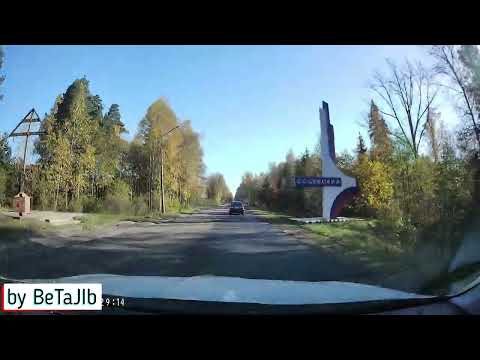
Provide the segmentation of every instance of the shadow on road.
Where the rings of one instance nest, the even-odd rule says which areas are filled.
[[[84,274],[105,273],[127,275],[183,276],[206,275],[229,276],[247,278],[305,281],[339,281],[370,282],[377,275],[362,265],[337,257],[318,248],[309,246],[285,235],[268,224],[259,222],[254,216],[230,216],[218,211],[209,211],[205,219],[208,225],[194,225],[183,228],[185,232],[179,231],[176,225],[202,223],[201,214],[174,224],[150,225],[133,234],[123,233],[87,241],[72,241],[62,247],[55,247],[46,242],[23,241],[0,249],[0,275],[18,279],[53,278]],[[166,227],[177,229],[175,234],[170,237]],[[196,231],[196,227],[208,227],[208,231]]]

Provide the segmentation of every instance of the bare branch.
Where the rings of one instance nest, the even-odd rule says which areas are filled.
[[[381,96],[381,97],[387,104],[392,111],[394,115],[393,117],[397,122],[404,136],[407,137],[401,121],[398,115],[389,90],[385,84],[385,82],[382,76],[377,72],[374,76],[377,82],[377,85],[372,86],[372,88],[375,92]],[[381,93],[379,89],[383,89],[385,93],[385,95]]]
[[[379,109],[379,112],[384,115],[392,117],[396,119],[397,118],[393,115],[385,112]]]
[[[433,96],[431,93],[432,88],[439,89],[433,83],[433,77],[435,74],[423,67],[421,63],[413,64],[407,61],[403,68],[398,68],[392,61],[387,60],[390,70],[390,76],[386,78],[382,77],[377,71],[374,78],[376,82],[372,89],[380,96],[387,106],[387,111],[380,110],[381,114],[393,118],[397,123],[403,137],[409,145],[415,157],[417,157],[421,141],[425,132],[425,114],[432,105],[438,94],[438,90],[435,90]],[[406,133],[407,126],[409,135]]]

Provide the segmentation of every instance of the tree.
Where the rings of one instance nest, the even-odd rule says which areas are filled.
[[[0,70],[2,69],[4,60],[4,52],[2,47],[0,45]],[[5,79],[5,76],[0,74],[0,86],[1,86]],[[0,93],[0,100],[4,99],[3,98],[3,94]]]
[[[478,50],[476,46],[466,45],[460,47],[452,45],[436,45],[431,48],[430,53],[437,61],[435,69],[438,73],[447,76],[453,86],[445,86],[462,102],[462,114],[469,124],[465,128],[470,129],[471,135],[475,137],[477,144],[477,151],[480,151],[479,109],[480,105],[480,79],[479,70],[480,58]]]
[[[426,134],[428,141],[430,154],[434,161],[437,162],[439,161],[440,152],[438,136],[438,121],[441,115],[432,109],[427,112]]]
[[[41,128],[46,131],[46,135],[42,135],[36,145],[36,150],[40,157],[39,162],[46,175],[45,183],[52,186],[50,193],[54,197],[53,201],[56,205],[59,193],[63,192],[66,208],[70,198],[78,202],[82,193],[87,189],[95,169],[95,135],[99,124],[90,116],[93,114],[92,99],[98,104],[102,104],[98,97],[91,97],[88,87],[89,83],[86,78],[76,80],[68,87],[66,92],[57,98],[51,112],[42,120]]]
[[[85,78],[74,81],[67,90],[59,107],[58,112],[59,116],[58,120],[62,125],[63,134],[69,143],[71,155],[71,168],[72,172],[71,181],[71,188],[72,194],[78,200],[81,194],[88,186],[90,182],[89,180],[93,174],[95,167],[95,162],[94,136],[98,127],[98,123],[91,118],[88,106],[90,95],[88,88],[89,84]]]
[[[162,189],[166,189],[167,200],[172,201],[176,198],[177,188],[176,183],[178,175],[178,148],[182,141],[182,134],[178,131],[174,131],[167,135],[168,132],[177,127],[179,123],[176,115],[167,102],[163,99],[159,99],[152,104],[148,109],[146,114],[139,124],[138,136],[145,148],[148,158],[148,184],[149,208],[153,210],[153,197],[155,193],[158,195],[159,203],[159,209],[161,209]],[[162,166],[164,175],[162,178]]]
[[[190,199],[194,198],[199,199],[202,191],[202,176],[204,175],[205,167],[203,160],[203,151],[200,144],[200,136],[192,129],[190,121],[185,121],[184,124],[180,130],[183,140],[178,150],[179,159],[178,162],[178,175],[177,179],[178,191],[178,198],[181,204],[185,206],[190,202]]]
[[[381,210],[387,209],[390,205],[394,194],[393,180],[390,169],[384,163],[374,160],[364,159],[363,161],[359,161],[355,168],[355,173],[360,191],[360,202],[361,206],[374,214]]]
[[[9,186],[9,179],[11,176],[11,149],[8,143],[8,134],[4,134],[0,136],[0,204],[3,204],[7,198],[7,194]]]
[[[219,173],[215,173],[207,177],[207,195],[208,199],[214,200],[218,205],[222,202],[226,202],[231,201],[233,197],[227,186],[223,175]]]
[[[31,187],[35,192],[34,197],[44,209],[54,208],[96,211],[102,206],[105,210],[116,212],[133,210],[135,214],[156,210],[156,204],[163,209],[162,195],[164,189],[168,206],[175,207],[188,206],[193,199],[199,200],[205,191],[206,184],[203,175],[205,168],[199,134],[195,132],[190,121],[180,122],[167,102],[161,99],[151,104],[139,125],[138,132],[130,143],[121,137],[127,131],[123,122],[118,104],[112,104],[104,115],[101,96],[90,94],[88,79],[82,78],[74,81],[65,92],[57,97],[51,110],[42,120],[41,127],[45,134],[40,135],[34,149],[38,155],[38,165],[31,168]],[[218,181],[218,200],[225,201],[232,197],[222,176]],[[148,211],[146,203],[144,195],[148,195]]]
[[[126,133],[127,131],[124,124],[121,120],[120,110],[118,104],[112,104],[109,109],[107,113],[103,118],[102,127],[108,130],[114,132],[118,136],[123,133]]]
[[[138,197],[144,194],[148,193],[148,181],[149,183],[148,174],[149,176],[148,162],[149,158],[141,139],[137,135],[129,145],[124,157],[122,157],[121,173],[130,185],[134,196]]]
[[[345,174],[349,176],[354,176],[353,171],[354,164],[355,160],[355,157],[350,154],[350,152],[346,150],[345,150],[341,153],[336,155],[336,164],[339,169]]]
[[[366,152],[367,154],[367,148],[365,144],[365,142],[361,134],[359,132],[356,149],[357,157],[357,161],[360,162],[366,159],[367,157]]]
[[[64,204],[64,209],[68,209],[68,194],[71,189],[72,183],[72,175],[70,166],[71,156],[72,158],[71,147],[67,138],[59,134],[52,134],[48,140],[48,145],[51,155],[50,160],[45,168],[45,174],[47,182],[45,185],[51,184],[51,187],[53,191],[53,209],[56,210],[59,202],[60,192],[63,191],[65,203]]]
[[[281,185],[280,185],[282,190],[286,191],[290,188],[292,181],[292,179],[295,175],[295,167],[296,159],[292,149],[290,149],[287,154],[285,158],[285,162],[282,164],[281,169]]]
[[[0,135],[0,167],[5,167],[11,164],[11,149],[8,143],[8,134],[4,133],[3,135]]]
[[[404,66],[399,67],[391,61],[387,60],[389,66],[390,74],[385,77],[377,71],[374,75],[374,80],[370,88],[382,99],[387,111],[380,110],[380,113],[394,120],[401,132],[403,139],[405,139],[414,157],[417,158],[419,154],[419,149],[426,127],[426,116],[429,109],[432,106],[438,92],[433,82],[433,77],[432,73],[428,71],[419,63],[413,65],[407,61]]]
[[[95,135],[96,163],[95,172],[92,180],[96,191],[96,195],[101,197],[105,196],[107,190],[119,176],[121,171],[120,166],[120,162],[126,153],[128,145],[126,141],[121,138],[121,134],[127,131],[121,121],[121,117],[118,104],[113,104],[105,116],[100,115],[100,125]],[[92,119],[96,121],[97,118]],[[91,189],[93,193],[94,188]]]
[[[93,95],[88,95],[87,98],[87,110],[88,114],[92,121],[94,121],[99,125],[101,124],[103,115],[103,104],[101,99],[99,95],[91,96]]]
[[[468,166],[460,159],[456,156],[454,147],[451,141],[448,137],[444,137],[440,143],[439,154],[441,161],[438,168],[437,179],[438,186],[437,191],[437,197],[440,203],[443,218],[451,220],[456,220],[465,216],[465,211],[469,203],[473,197],[473,187],[471,173]]]
[[[389,160],[391,156],[392,150],[392,145],[387,124],[381,115],[379,109],[372,99],[368,118],[369,134],[371,145],[371,159],[385,162]]]

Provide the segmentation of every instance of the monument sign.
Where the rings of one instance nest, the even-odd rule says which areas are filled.
[[[299,188],[310,187],[323,187],[322,202],[322,217],[326,220],[330,220],[339,216],[341,210],[351,201],[358,191],[356,179],[346,175],[337,167],[336,161],[333,126],[330,123],[328,103],[322,101],[322,106],[320,109],[321,143],[322,174],[325,176],[319,177],[310,177],[306,176],[300,177],[295,177],[295,186]]]

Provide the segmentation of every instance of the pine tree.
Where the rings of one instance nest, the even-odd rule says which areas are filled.
[[[118,104],[112,104],[103,119],[102,126],[107,129],[113,129],[117,134],[121,134],[126,132],[125,126],[123,122],[121,121],[121,117],[120,113],[119,106]]]
[[[0,45],[0,70],[1,70],[3,66],[4,56],[3,48]],[[0,86],[1,86],[5,79],[5,76],[0,74]],[[4,99],[3,98],[3,94],[0,93],[0,100]]]
[[[103,118],[95,135],[96,163],[94,178],[94,188],[92,190],[98,198],[103,198],[106,194],[108,190],[120,176],[121,170],[121,161],[126,156],[128,143],[121,138],[121,134],[127,131],[121,121],[121,117],[118,104],[113,104]]]
[[[99,126],[102,121],[103,113],[103,106],[102,101],[99,95],[95,95],[95,96],[88,95],[87,98],[87,111],[92,121],[95,121]],[[88,83],[87,81],[87,85],[88,87]]]
[[[369,129],[369,134],[371,145],[371,153],[370,155],[371,159],[386,162],[390,159],[393,149],[391,140],[389,136],[389,132],[388,127],[385,121],[381,115],[379,109],[372,99],[371,103],[369,117],[368,121]]]
[[[42,135],[36,145],[36,150],[40,157],[39,162],[47,175],[52,188],[49,194],[54,194],[54,202],[57,203],[58,194],[62,192],[65,198],[65,206],[68,206],[69,198],[79,199],[80,195],[87,189],[95,169],[95,146],[94,138],[99,124],[91,118],[92,110],[92,99],[96,98],[97,104],[102,104],[100,98],[91,97],[88,88],[88,81],[84,78],[75,81],[70,85],[65,93],[57,98],[51,111],[43,120],[41,126],[48,134]],[[51,169],[56,169],[53,176]]]
[[[59,107],[60,121],[63,125],[64,134],[69,142],[72,156],[71,167],[72,170],[71,183],[72,192],[76,199],[79,199],[80,195],[88,186],[95,167],[94,147],[93,142],[94,136],[98,127],[98,123],[92,120],[88,107],[90,94],[88,88],[88,81],[84,78],[75,81],[67,90],[62,103]]]
[[[357,156],[357,161],[359,161],[359,162],[366,158],[367,156],[366,154],[368,149],[367,148],[365,144],[365,142],[361,134],[359,133],[356,150]]]

